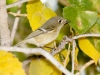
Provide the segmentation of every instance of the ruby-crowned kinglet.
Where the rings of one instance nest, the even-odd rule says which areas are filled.
[[[55,40],[59,34],[60,30],[62,27],[63,26],[68,23],[69,23],[69,20],[65,20],[64,18],[57,16],[55,17],[53,17],[46,21],[41,27],[34,31],[27,37],[21,42],[20,42],[15,46],[19,46],[20,44],[27,43],[34,44],[39,47],[42,47],[47,44]]]

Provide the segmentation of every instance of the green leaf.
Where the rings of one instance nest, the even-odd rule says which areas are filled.
[[[94,38],[88,38],[89,40],[93,45],[96,49],[97,50],[100,52],[100,38],[96,38],[92,37]],[[89,31],[91,33],[100,33],[100,18],[98,18],[97,22],[95,24]]]
[[[80,8],[81,9],[86,10],[90,10],[100,12],[100,7],[99,9],[100,5],[100,0],[68,0],[68,2],[72,5],[74,5]]]
[[[91,0],[92,4],[93,2],[93,7],[94,7],[96,11],[100,13],[100,0]]]
[[[71,24],[70,22],[69,24],[74,30],[80,34],[84,33],[93,26],[93,25],[96,21],[98,16],[97,13],[90,11],[84,11],[75,6],[67,6],[69,7],[65,7],[63,10],[63,14],[64,18],[69,19],[67,20],[71,20]]]
[[[88,9],[88,10],[92,9],[93,3],[89,0],[68,0],[69,3],[78,7],[81,9],[85,9],[83,10]]]

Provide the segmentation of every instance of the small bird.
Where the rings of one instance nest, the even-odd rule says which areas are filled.
[[[60,31],[62,27],[66,24],[70,22],[69,20],[66,20],[62,17],[56,16],[54,17],[53,17],[46,21],[41,27],[34,31],[27,37],[21,42],[20,42],[15,46],[20,46],[21,44],[26,43],[34,44],[38,47],[42,47],[47,44],[55,40],[59,34]]]

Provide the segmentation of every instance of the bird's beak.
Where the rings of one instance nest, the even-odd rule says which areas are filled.
[[[70,20],[66,20],[66,24],[70,23],[71,21]]]
[[[65,25],[71,22],[70,20],[63,20],[64,25]]]

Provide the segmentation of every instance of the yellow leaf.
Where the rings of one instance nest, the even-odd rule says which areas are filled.
[[[31,0],[27,5],[27,13],[28,13],[27,17],[29,20],[30,25],[33,31],[37,29],[38,28],[43,24],[49,19],[54,16],[56,16],[56,15],[52,10],[48,8],[43,4],[39,1],[41,0]]]
[[[59,54],[57,54],[54,56],[57,61],[59,61],[63,66],[64,61],[63,61],[62,58],[61,59]],[[66,49],[62,50],[60,53],[64,56],[64,60],[65,60],[66,57],[68,53],[68,50]],[[66,62],[66,67],[69,61],[69,57],[68,55],[68,60]],[[70,54],[69,53],[69,55],[70,55]]]
[[[75,58],[75,63],[78,64],[77,55],[78,57],[78,51],[79,51],[77,47],[75,51],[75,55],[74,58],[75,56],[74,60]]]
[[[100,17],[100,13],[98,13],[98,17]]]
[[[33,59],[30,65],[29,74],[30,75],[62,75],[62,71],[61,73],[54,65],[44,58],[40,58],[36,59]],[[53,74],[53,72],[54,72],[54,73]]]
[[[44,58],[40,58],[36,59],[34,57],[30,65],[29,74],[32,75],[62,75],[62,72],[57,69],[53,64]],[[57,61],[63,64],[63,61],[62,63],[59,57],[59,54],[56,54],[54,57]],[[61,51],[61,54],[65,55],[64,56],[64,58],[67,54],[68,53],[66,49],[65,49]],[[67,65],[69,61],[69,56],[67,62],[66,60],[66,65]]]
[[[1,50],[0,51],[0,75],[26,75],[23,68],[22,67],[22,63],[18,61],[18,60],[12,53]]]
[[[62,50],[61,53],[64,55],[65,59],[68,54],[68,50],[67,49]],[[66,67],[70,59],[69,59],[69,56],[68,57],[67,61],[66,61]],[[69,55],[71,55],[69,54]]]
[[[44,50],[48,51],[49,52],[53,49],[51,48],[55,48],[56,42],[54,41],[51,42],[45,45]],[[46,49],[46,47],[47,47],[47,48]]]
[[[79,46],[83,52],[94,60],[97,65],[98,58],[99,59],[100,58],[100,54],[94,47],[87,38],[83,38],[78,40],[79,44]]]
[[[76,47],[74,59],[75,63],[74,62],[75,68],[75,70],[80,70],[80,69],[77,58],[78,54],[78,50],[79,51],[77,47]]]

